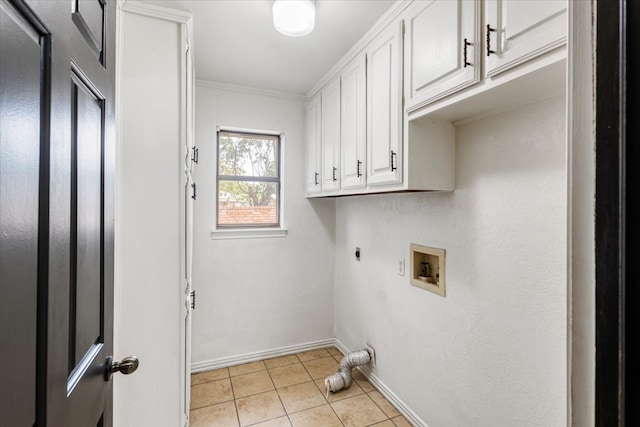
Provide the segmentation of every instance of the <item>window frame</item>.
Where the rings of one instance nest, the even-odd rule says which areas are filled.
[[[282,226],[283,219],[282,208],[283,189],[282,156],[284,136],[284,132],[231,127],[216,126],[216,136],[215,207],[213,238],[273,237],[282,237],[286,235],[286,230]],[[276,207],[276,213],[277,223],[255,224],[219,224],[220,181],[270,182],[275,183],[277,188]],[[271,138],[276,137],[275,149],[276,177],[245,176],[239,175],[220,175],[220,139],[221,133],[225,133],[252,136],[263,136]]]

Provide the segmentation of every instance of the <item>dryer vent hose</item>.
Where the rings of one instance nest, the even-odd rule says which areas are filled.
[[[324,382],[327,390],[327,397],[329,396],[329,392],[335,392],[350,386],[352,381],[352,376],[351,372],[354,367],[368,365],[371,361],[371,355],[368,350],[364,349],[347,353],[342,359],[339,365],[338,372],[326,378]]]

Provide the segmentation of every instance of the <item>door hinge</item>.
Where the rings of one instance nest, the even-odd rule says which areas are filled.
[[[192,199],[196,200],[196,183],[192,183],[194,184],[191,184],[192,190]]]
[[[196,305],[195,304],[196,298],[196,294],[195,290],[192,290],[190,293],[190,306],[192,310],[194,310]]]
[[[199,154],[199,149],[195,146],[193,146],[192,149],[192,155],[191,159],[193,163],[198,164]]]

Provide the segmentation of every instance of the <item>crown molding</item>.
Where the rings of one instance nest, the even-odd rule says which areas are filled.
[[[361,53],[372,40],[400,16],[414,0],[397,0],[389,9],[385,14],[380,17],[367,33],[354,44],[351,48],[314,86],[311,90],[306,93],[306,98],[309,99],[322,89],[328,82],[338,75],[343,68],[352,60]]]
[[[185,24],[190,22],[192,18],[192,13],[188,11],[174,9],[147,3],[135,0],[119,0],[118,4],[121,10],[127,12],[168,21]]]
[[[305,94],[300,94],[264,89],[249,87],[227,83],[199,79],[195,79],[195,83],[196,87],[201,87],[241,93],[265,96],[300,101],[305,101],[306,99]]]

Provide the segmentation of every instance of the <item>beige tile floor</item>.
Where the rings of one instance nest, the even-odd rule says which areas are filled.
[[[335,426],[357,427],[374,426],[383,427],[412,426],[357,370],[353,370],[354,383],[348,388],[326,396],[324,379],[337,371],[342,355],[336,347],[330,347],[196,374],[192,374],[190,427],[243,427],[247,426],[264,427],[331,427]]]

